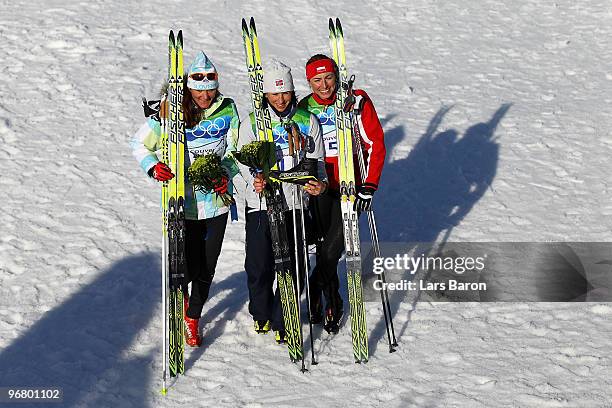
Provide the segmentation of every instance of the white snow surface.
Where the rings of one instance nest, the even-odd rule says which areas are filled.
[[[255,16],[264,58],[277,57],[292,67],[299,95],[308,93],[302,67],[311,54],[328,51],[327,17],[340,17],[344,25],[349,69],[372,97],[386,132],[388,157],[376,205],[381,239],[388,241],[609,241],[612,219],[610,183],[612,144],[612,9],[606,0],[430,1],[228,1],[118,1],[0,0],[0,154],[3,209],[0,213],[0,386],[63,386],[64,406],[77,407],[308,407],[329,406],[406,407],[612,407],[612,305],[604,303],[393,303],[394,321],[400,347],[392,354],[388,353],[380,303],[367,302],[371,360],[364,366],[352,362],[349,323],[334,338],[315,328],[314,347],[319,364],[303,374],[272,337],[253,333],[244,268],[244,220],[229,225],[211,294],[200,322],[205,346],[186,350],[186,375],[171,381],[167,396],[161,396],[160,214],[158,185],[144,175],[132,157],[127,143],[142,122],[141,96],[155,97],[166,72],[168,29],[183,29],[187,64],[198,50],[204,50],[219,69],[222,92],[235,99],[243,117],[251,107],[239,24],[242,17]]]

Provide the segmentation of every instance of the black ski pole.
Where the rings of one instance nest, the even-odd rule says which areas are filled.
[[[350,97],[346,99],[348,103],[343,109],[354,112],[351,116],[354,130],[354,142],[358,147],[358,159],[362,182],[365,182],[366,170],[362,144],[361,143],[361,135],[358,122],[354,115],[359,114],[359,108],[354,109],[355,99],[353,95],[353,83],[355,78],[353,74],[349,81],[347,92]],[[396,351],[394,347],[398,347],[394,329],[388,293],[386,289],[386,278],[383,270],[380,275],[383,285],[382,289],[380,292],[383,310],[390,353]],[[372,210],[367,211],[368,223],[375,257],[380,257],[381,255],[377,230],[373,208]]]

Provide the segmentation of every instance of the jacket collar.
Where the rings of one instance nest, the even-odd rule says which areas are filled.
[[[280,122],[287,122],[291,120],[291,119],[294,115],[297,109],[297,105],[293,104],[286,115],[282,117],[269,105],[268,106],[268,110],[270,113],[271,119]]]

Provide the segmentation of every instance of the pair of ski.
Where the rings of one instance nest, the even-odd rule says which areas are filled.
[[[357,152],[357,159],[363,183],[367,174],[359,127],[353,111],[355,100],[352,87],[354,76],[349,79],[346,61],[343,30],[339,19],[334,20],[329,18],[329,40],[333,58],[338,67],[339,81],[334,109],[339,158],[339,176],[341,199],[341,209],[345,246],[348,290],[351,320],[351,329],[354,359],[356,363],[367,362],[369,357],[365,308],[363,298],[361,252],[358,213],[354,208],[356,193],[354,152]],[[390,352],[394,352],[397,345],[392,319],[390,304],[387,291],[384,287],[380,292]],[[375,219],[373,211],[367,211],[367,218],[375,257],[381,256]],[[385,282],[384,272],[380,277]]]
[[[281,183],[268,181],[270,188],[266,188],[264,197],[265,197],[273,247],[277,284],[280,296],[289,355],[292,362],[302,361],[302,369],[305,370],[303,344],[302,327],[300,317],[299,294],[299,286],[294,285],[294,277],[287,234]],[[274,142],[270,113],[263,105],[263,70],[257,33],[254,19],[252,17],[247,25],[246,19],[242,19],[242,34],[251,91],[251,96],[256,125],[256,135],[258,140]]]
[[[345,112],[344,105],[349,87],[345,53],[343,32],[339,19],[336,19],[336,24],[330,17],[329,22],[329,39],[333,58],[338,67],[339,81],[334,109],[338,149],[339,177],[341,200],[341,211],[345,246],[348,290],[350,310],[353,353],[356,363],[367,362],[369,357],[365,307],[363,299],[363,291],[361,275],[361,259],[358,214],[354,207],[356,196],[356,188],[353,158],[353,120],[351,112]]]
[[[160,116],[162,120],[161,135],[161,160],[168,165],[175,177],[168,181],[163,182],[161,203],[162,209],[162,291],[163,319],[163,379],[162,394],[166,393],[166,379],[168,370],[171,377],[175,377],[179,374],[184,374],[184,302],[186,265],[185,250],[185,174],[184,166],[185,148],[185,138],[182,102],[183,94],[183,38],[180,30],[175,38],[174,31],[169,32],[168,74],[169,85],[166,97],[160,106]]]

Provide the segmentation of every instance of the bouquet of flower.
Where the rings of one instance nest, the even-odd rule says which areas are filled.
[[[249,167],[252,171],[263,174],[264,178],[268,179],[271,169],[276,163],[276,146],[274,142],[268,141],[253,141],[243,146],[240,151],[234,153],[235,158],[241,163]]]
[[[226,171],[221,165],[221,158],[217,155],[213,153],[198,156],[190,166],[187,171],[189,180],[196,190],[206,193],[215,192],[221,199],[226,207],[234,202],[233,196],[227,190],[228,177]]]

